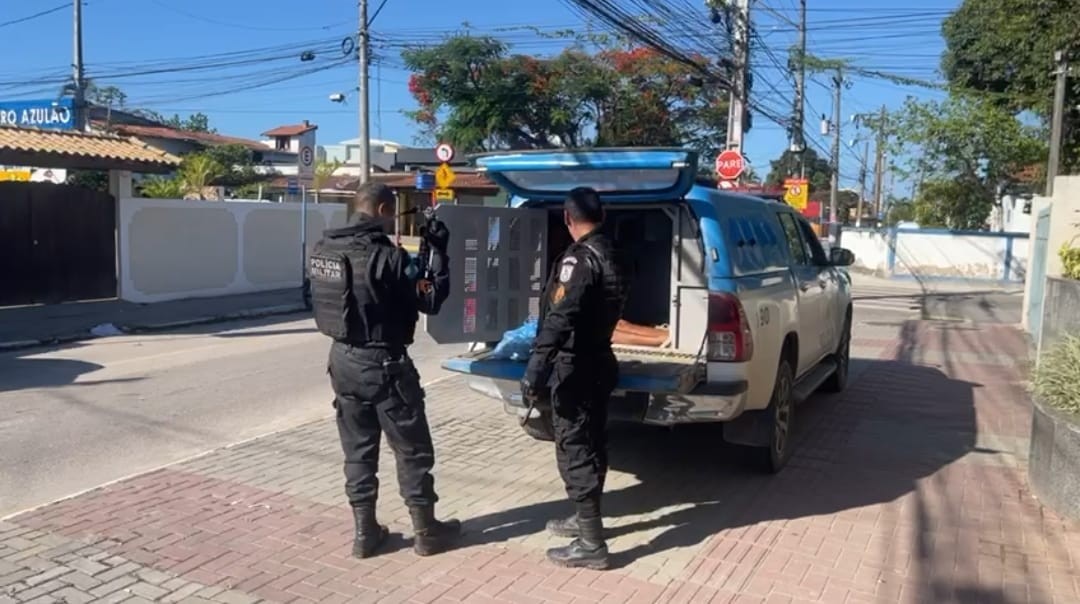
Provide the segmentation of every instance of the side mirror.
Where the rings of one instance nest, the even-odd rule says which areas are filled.
[[[830,263],[835,266],[849,266],[853,264],[855,260],[855,256],[850,250],[843,248],[836,247],[830,249]]]

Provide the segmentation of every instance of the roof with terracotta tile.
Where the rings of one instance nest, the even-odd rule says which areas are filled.
[[[103,169],[137,169],[146,168],[169,169],[180,164],[180,158],[135,140],[115,135],[53,130],[47,130],[0,127],[0,163],[35,165],[42,167],[69,167],[80,168],[99,167]]]
[[[122,124],[112,124],[107,127],[118,134],[137,137],[187,141],[199,144],[213,146],[232,144],[238,144],[250,149],[265,151],[270,148],[258,141],[213,133],[190,131],[164,126],[157,126]],[[95,123],[95,126],[105,126],[102,124]]]
[[[287,125],[280,126],[263,133],[263,136],[296,136],[311,130],[317,129],[317,125],[306,122],[301,124]]]

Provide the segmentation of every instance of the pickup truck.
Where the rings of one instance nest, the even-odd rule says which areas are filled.
[[[469,343],[468,352],[444,362],[445,369],[463,374],[470,389],[503,402],[505,411],[522,419],[529,435],[550,439],[550,409],[535,408],[528,417],[519,389],[525,361],[493,357],[492,349],[505,333],[536,315],[547,273],[570,241],[560,215],[565,192],[580,185],[598,189],[606,209],[605,229],[636,267],[623,317],[626,323],[663,336],[647,344],[614,344],[621,375],[609,409],[612,418],[666,426],[706,422],[722,423],[725,440],[756,448],[766,471],[779,472],[792,453],[796,405],[817,390],[842,391],[847,380],[852,316],[850,281],[844,268],[855,260],[851,251],[833,247],[827,254],[810,225],[796,210],[778,201],[696,185],[697,153],[682,149],[597,149],[585,151],[506,152],[477,156],[475,165],[510,194],[507,207],[440,206],[435,213],[449,226],[453,289],[440,314],[427,319],[426,329],[438,343]]]

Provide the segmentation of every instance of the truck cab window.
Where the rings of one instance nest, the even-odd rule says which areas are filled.
[[[828,256],[825,251],[816,234],[810,225],[805,219],[799,218],[798,223],[804,241],[807,247],[807,251],[812,263],[820,266],[829,264]]]
[[[804,242],[800,232],[800,228],[795,219],[790,213],[780,213],[778,216],[780,222],[789,248],[793,264],[800,265],[805,265],[810,264],[810,253]]]

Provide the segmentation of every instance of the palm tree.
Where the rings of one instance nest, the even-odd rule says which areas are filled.
[[[323,160],[316,163],[312,181],[312,185],[315,192],[315,202],[319,203],[319,191],[324,188],[327,183],[336,171],[341,167],[342,163],[338,160],[331,162]]]
[[[167,178],[157,177],[151,177],[144,181],[140,188],[143,197],[162,199],[182,199],[185,193],[185,183],[176,177]]]
[[[201,153],[187,156],[181,165],[178,175],[179,180],[183,183],[186,193],[196,193],[200,200],[204,199],[203,194],[204,189],[226,173],[225,168],[211,157]]]

